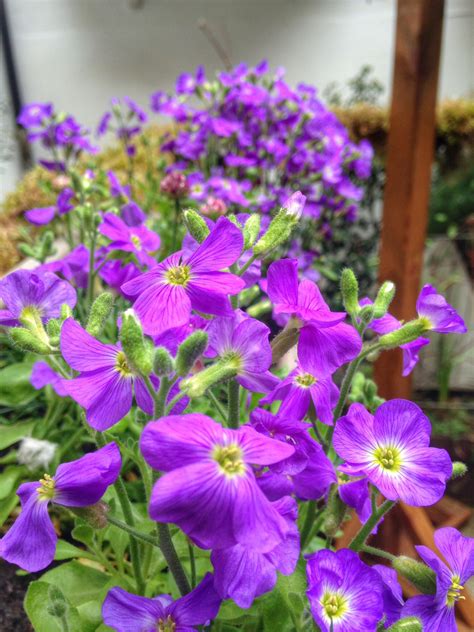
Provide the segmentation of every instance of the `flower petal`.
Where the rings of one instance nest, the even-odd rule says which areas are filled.
[[[214,578],[212,574],[207,573],[199,585],[190,592],[173,603],[167,608],[167,612],[177,624],[178,630],[182,626],[188,626],[192,627],[202,625],[216,617],[220,607],[221,599],[216,591],[214,587]]]
[[[117,354],[119,349],[116,345],[106,345],[99,341],[82,328],[73,318],[68,318],[64,323],[61,330],[61,337],[60,346],[62,354],[67,363],[75,370],[91,372],[98,369],[109,368],[115,366]]]
[[[342,323],[326,328],[320,328],[310,323],[304,326],[300,331],[298,346],[298,358],[303,369],[317,377],[326,377],[332,374],[341,366],[355,358],[359,353],[362,347],[362,342],[360,336],[352,326]]]
[[[273,304],[287,306],[290,311],[294,311],[298,303],[298,262],[294,259],[282,259],[271,264],[268,269],[267,278],[268,281],[267,292],[270,299]]]
[[[150,335],[157,335],[169,329],[178,327],[187,324],[190,318],[191,308],[191,304],[186,291],[183,287],[160,282],[150,285],[147,290],[141,293],[135,302],[133,308],[139,317],[143,327],[144,332]],[[134,279],[123,286],[125,287],[134,282]]]
[[[207,237],[191,256],[186,263],[191,267],[193,273],[200,272],[208,272],[221,270],[230,266],[236,262],[240,256],[243,248],[243,238],[241,230],[226,218],[222,217],[217,221],[215,226]]]
[[[164,618],[165,609],[158,598],[152,599],[132,594],[119,587],[114,587],[107,594],[102,606],[102,616],[105,624],[117,632],[136,632],[139,630],[145,632],[151,632],[157,629],[158,621],[160,618]]]

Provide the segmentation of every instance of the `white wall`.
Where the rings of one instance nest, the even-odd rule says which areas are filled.
[[[6,0],[20,82],[25,100],[52,100],[59,109],[72,112],[83,123],[94,127],[110,97],[128,94],[146,106],[150,92],[158,88],[171,89],[177,74],[203,63],[211,72],[221,67],[215,53],[197,26],[198,18],[205,18],[225,44],[233,61],[256,62],[265,57],[275,66],[282,65],[287,68],[290,82],[306,81],[323,88],[332,81],[344,82],[368,62],[374,67],[376,75],[389,89],[391,80],[396,0],[141,0],[142,8],[132,9],[131,4],[141,4],[139,0]],[[474,90],[474,0],[447,0],[440,87],[441,98],[473,94]],[[15,177],[14,169],[8,180]]]

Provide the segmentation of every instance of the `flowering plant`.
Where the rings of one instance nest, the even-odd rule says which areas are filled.
[[[345,269],[340,280],[344,311],[331,311],[314,281],[303,276],[296,259],[281,258],[264,267],[278,249],[283,249],[303,216],[306,198],[300,191],[292,193],[275,216],[263,226],[259,213],[233,214],[209,222],[193,209],[184,213],[188,233],[177,251],[164,253],[155,225],[131,199],[130,190],[110,175],[108,181],[90,172],[81,177],[69,166],[71,208],[53,220],[65,224],[70,250],[62,259],[40,263],[33,271],[15,271],[0,281],[0,321],[15,349],[37,356],[30,379],[35,389],[47,389],[51,407],[37,437],[28,438],[29,472],[16,491],[22,508],[0,543],[0,557],[28,572],[48,571],[29,586],[24,606],[36,630],[94,630],[183,632],[210,627],[216,630],[315,630],[349,632],[377,630],[455,630],[454,607],[474,569],[474,541],[449,528],[437,531],[436,542],[448,565],[423,546],[418,551],[425,564],[371,547],[366,540],[399,500],[414,506],[430,506],[442,497],[448,480],[466,468],[452,463],[446,451],[430,447],[430,423],[419,407],[408,401],[357,398],[350,388],[360,364],[387,350],[402,346],[411,370],[427,333],[465,333],[464,321],[433,287],[423,287],[413,321],[401,324],[388,311],[396,287],[384,282],[373,301],[361,299],[353,271]],[[347,549],[337,549],[337,536],[351,507],[360,515],[361,527]],[[276,334],[260,319],[254,300],[263,291],[281,331]],[[47,441],[58,427],[69,447],[80,451],[78,458],[65,462],[65,450]],[[139,112],[127,103],[131,113],[119,128],[128,147]],[[404,602],[396,572],[414,584],[422,594]],[[245,91],[251,104],[264,97],[253,83]],[[293,346],[298,356],[294,368],[280,361]],[[368,566],[365,554],[377,555],[386,565]],[[30,457],[35,441],[40,455]]]

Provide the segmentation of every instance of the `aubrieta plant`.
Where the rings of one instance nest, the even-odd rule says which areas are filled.
[[[396,287],[384,282],[373,301],[359,295],[358,283],[351,269],[343,269],[340,284],[343,301],[340,311],[331,311],[316,283],[303,275],[297,259],[278,257],[304,216],[306,196],[295,190],[271,219],[261,222],[257,192],[251,205],[237,195],[232,203],[240,212],[210,219],[191,209],[177,213],[188,232],[176,250],[169,253],[159,232],[160,218],[146,213],[133,201],[133,188],[113,176],[91,172],[79,175],[74,166],[65,165],[71,208],[51,215],[46,232],[65,236],[70,250],[60,259],[39,258],[36,269],[15,271],[0,281],[0,322],[15,350],[37,358],[30,375],[33,387],[47,391],[48,412],[17,452],[24,464],[17,493],[22,509],[12,505],[12,522],[0,543],[0,556],[25,572],[46,572],[29,584],[24,609],[38,632],[64,631],[175,632],[210,629],[219,632],[282,630],[340,632],[455,630],[455,606],[474,570],[474,541],[451,528],[438,530],[434,539],[445,561],[424,546],[418,549],[422,562],[371,547],[367,540],[398,501],[414,506],[430,506],[442,498],[449,478],[466,472],[463,463],[452,463],[447,452],[430,446],[431,423],[418,406],[406,400],[381,401],[372,382],[362,383],[358,367],[386,350],[402,347],[407,357],[405,372],[412,369],[428,334],[465,333],[465,323],[433,286],[423,287],[410,322],[400,323],[388,312]],[[260,85],[258,72],[241,69],[220,79],[228,95],[225,112],[248,107],[264,116],[269,91]],[[184,96],[211,90],[201,74],[179,79],[180,99],[156,98],[174,111],[187,107]],[[362,526],[346,549],[338,549],[337,541],[350,508],[357,512]],[[212,123],[223,139],[246,132],[223,113]],[[141,113],[127,101],[121,132],[128,144]],[[398,575],[412,582],[421,594],[404,601]],[[279,77],[272,87],[275,98],[292,101]],[[182,191],[183,180],[174,176],[162,185],[169,190]],[[282,139],[295,108],[282,109]],[[45,128],[53,114],[33,110]],[[197,118],[194,125],[207,134],[207,118]],[[111,124],[120,104],[114,102],[112,114],[101,125]],[[368,566],[366,554],[380,558],[381,564]],[[311,117],[290,126],[301,131]],[[294,154],[291,148],[287,153],[288,174]],[[74,448],[77,458],[67,458]]]

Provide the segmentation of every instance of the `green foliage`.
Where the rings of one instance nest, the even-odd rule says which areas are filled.
[[[430,199],[430,210],[428,230],[429,235],[446,235],[454,237],[463,235],[463,224],[474,211],[474,165],[445,176],[438,175],[433,184]]]

